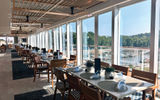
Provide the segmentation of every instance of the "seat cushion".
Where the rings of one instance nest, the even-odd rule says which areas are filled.
[[[36,69],[41,70],[47,70],[48,68],[48,66],[40,66]]]
[[[136,92],[126,97],[130,97],[131,99],[132,100],[142,100],[143,92]],[[150,94],[146,94],[146,98],[151,98],[151,95]]]
[[[70,92],[70,95],[76,100],[80,100],[80,93],[81,92],[74,90]]]

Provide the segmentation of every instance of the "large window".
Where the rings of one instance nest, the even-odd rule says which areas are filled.
[[[67,37],[66,24],[64,25],[62,25],[62,51],[64,56],[68,55],[67,54]]]
[[[111,50],[112,52],[111,48],[112,44],[112,12],[108,12],[103,14],[102,14],[98,16],[98,23],[99,21],[98,26],[98,55],[100,59],[101,57],[101,61],[108,62],[106,63],[111,63],[112,54]]]
[[[134,4],[130,6],[125,7],[120,9],[120,64],[124,66],[128,66],[131,68],[136,68],[134,69],[149,71],[150,53],[150,38],[151,14],[151,0],[147,0],[142,2]]]
[[[94,19],[96,18],[92,17],[87,19],[82,20],[82,27],[83,37],[82,35],[83,39],[82,40],[83,44],[82,42],[83,56],[83,62],[85,62],[87,60],[94,60],[95,56],[94,41],[95,34],[94,31],[94,25],[95,27],[94,23]]]
[[[14,43],[14,38],[13,37],[0,37],[0,47],[3,44],[6,45],[6,42],[9,44],[13,44]],[[6,41],[7,40],[7,41]]]
[[[77,36],[76,27],[76,22],[73,22],[69,24],[70,38],[70,53],[71,55],[75,55],[77,50],[77,46],[76,48],[77,44],[76,46],[77,42],[76,44],[77,40]]]

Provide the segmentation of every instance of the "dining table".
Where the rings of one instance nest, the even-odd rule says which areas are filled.
[[[114,98],[116,99],[114,100],[119,100],[125,97],[138,91],[142,91],[147,89],[153,86],[154,86],[154,84],[138,79],[131,77],[132,76],[119,75],[119,73],[115,72],[114,73],[114,78],[112,79],[106,79],[105,76],[105,70],[103,69],[101,69],[100,74],[100,78],[96,79],[91,78],[91,76],[95,74],[94,71],[94,66],[90,72],[86,72],[86,67],[85,65],[81,65],[79,66],[78,66],[70,68],[59,68],[57,69],[62,70],[75,76],[82,80],[83,80],[88,83],[99,89],[107,94],[108,94]],[[115,89],[117,88],[115,88],[117,84],[121,79],[122,81],[122,78],[125,82],[126,86],[127,87],[125,91],[119,91]],[[79,70],[77,71],[74,69],[76,68],[79,67]]]

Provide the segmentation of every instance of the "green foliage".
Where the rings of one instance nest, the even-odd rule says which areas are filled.
[[[113,67],[109,67],[104,70],[109,73],[111,72],[114,72],[115,69]]]
[[[86,66],[88,67],[92,67],[93,65],[93,61],[89,60],[86,62]]]
[[[150,33],[143,33],[145,34],[141,34],[133,35],[129,36],[121,35],[121,41],[120,39],[121,43],[121,46],[132,47],[149,47],[150,45]],[[111,46],[112,44],[112,37],[110,36],[106,37],[108,36],[98,36],[98,45],[101,46]],[[87,33],[88,39],[87,37],[88,45],[94,45],[94,36],[95,36],[93,32],[89,32]]]

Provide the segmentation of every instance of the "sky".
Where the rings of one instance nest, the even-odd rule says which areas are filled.
[[[120,11],[120,34],[123,35],[133,35],[143,33],[148,33],[150,32],[150,28],[151,20],[150,22],[151,16],[151,0],[147,0],[145,1],[121,8]],[[98,23],[99,31],[99,35],[111,36],[111,32],[112,24],[111,25],[112,17],[112,13],[111,11],[103,14],[99,15],[98,20],[99,18],[99,25]],[[94,17],[92,17],[90,18],[85,19],[81,22],[83,23],[83,28],[82,26],[83,32],[85,32],[91,31],[94,32]]]

